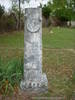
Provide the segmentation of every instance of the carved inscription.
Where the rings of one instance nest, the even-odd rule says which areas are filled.
[[[35,32],[39,31],[40,27],[39,20],[36,18],[29,18],[27,21],[27,30],[32,33],[37,33]]]

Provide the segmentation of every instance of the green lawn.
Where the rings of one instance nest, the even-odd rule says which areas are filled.
[[[45,28],[43,30],[43,73],[44,71],[47,75],[49,84],[48,85],[48,92],[47,94],[43,94],[43,96],[65,96],[68,98],[64,100],[70,100],[69,98],[73,96],[71,95],[75,95],[75,29],[61,28],[57,27],[59,28],[51,28],[53,29]],[[11,60],[10,59],[14,58],[18,58],[16,59],[23,57],[24,40],[24,36],[23,32],[13,32],[15,33],[0,35],[0,55],[6,63]]]
[[[59,28],[51,28],[53,29],[45,28],[43,30],[43,47],[46,48],[66,48],[70,49],[71,48],[75,48],[75,29],[61,28],[57,27]],[[9,36],[9,34],[1,35],[0,36],[0,47],[10,47],[19,48],[23,48],[24,46],[24,36],[23,32],[14,32],[14,34],[12,33],[11,32]],[[52,34],[51,32],[52,30]]]
[[[8,33],[10,34],[5,33],[4,35],[0,35],[0,48],[4,47],[9,48],[23,48],[24,46],[24,33],[22,32],[14,32],[12,33]]]
[[[75,48],[75,38],[74,37],[75,37],[75,29],[68,29],[68,28],[59,28],[59,27],[58,28],[53,28],[51,31],[47,29],[43,29],[43,47],[47,47],[47,48],[68,48],[69,49],[69,48]],[[51,31],[53,31],[51,32]]]

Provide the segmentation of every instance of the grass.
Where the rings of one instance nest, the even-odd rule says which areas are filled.
[[[54,48],[68,48],[66,49],[74,48],[75,50],[75,37],[74,39],[75,35],[75,29],[62,28],[56,27],[58,28],[51,28],[53,29],[45,28],[43,30],[43,47],[46,48],[51,48],[49,49]],[[24,32],[13,32],[15,33],[10,33],[10,36],[9,34],[1,35],[0,36],[0,47],[7,47],[11,48],[9,47],[14,48],[23,48],[24,46]],[[52,30],[52,34],[51,32]]]
[[[7,33],[4,35],[0,35],[0,47],[13,48],[23,48],[24,46],[24,36],[23,32],[13,32],[15,33],[11,33],[7,34]]]
[[[73,93],[75,89],[74,88],[75,86],[73,80],[72,82],[73,74],[74,72],[75,74],[75,54],[73,52],[69,52],[64,50],[65,51],[61,50],[44,50],[43,53],[43,64],[44,68],[43,66],[43,71],[47,73],[47,75],[49,83],[49,89],[48,96],[63,96],[63,95],[68,97],[69,96],[73,94],[71,93]]]
[[[43,37],[43,47],[50,48],[68,48],[66,49],[70,48],[74,48],[75,50],[75,37],[74,39],[75,35],[75,29],[62,28],[56,27],[58,28],[53,28],[52,30],[52,34],[50,30],[46,29],[43,30],[43,34],[44,32]]]
[[[44,71],[47,75],[49,84],[48,85],[48,92],[47,94],[43,94],[43,96],[49,96],[47,97],[54,96],[66,96],[67,99],[65,100],[70,100],[74,94],[75,88],[75,49],[75,29],[62,28],[56,27],[58,28],[51,28],[53,29],[45,28],[43,30],[43,73]],[[24,36],[23,32],[14,32],[14,34],[8,34],[0,35],[0,52],[1,60],[2,58],[5,64],[6,64],[12,60],[13,59],[19,59],[23,57],[24,50],[23,52],[24,44]]]

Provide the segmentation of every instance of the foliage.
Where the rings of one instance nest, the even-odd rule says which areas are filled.
[[[14,13],[17,21],[17,30],[19,28],[18,24],[19,26],[19,9],[17,4],[13,4],[12,7],[11,11],[10,12]],[[23,29],[24,27],[24,14],[22,9],[21,8],[20,15],[20,29]]]
[[[7,29],[10,30],[14,30],[15,28],[15,23],[16,25],[14,18],[11,16],[9,16],[7,20]]]
[[[68,21],[70,18],[69,14],[67,10],[68,9],[62,8],[58,9],[56,9],[54,13],[53,11],[53,15],[59,19],[59,20],[64,21]]]
[[[23,71],[23,64],[22,60],[20,60],[14,59],[10,61],[6,64],[5,65],[1,59],[0,60],[0,93],[6,95],[6,94],[10,94],[12,92],[16,91],[15,88],[18,89],[18,87],[20,83],[21,77],[22,79]]]
[[[44,5],[42,8],[42,14],[44,19],[43,22],[43,26],[47,26],[47,27],[51,25],[49,24],[51,24],[49,20],[51,13],[51,7],[47,5]]]
[[[11,0],[13,5],[15,4],[17,6],[18,3],[18,28],[20,31],[21,27],[21,3],[24,3],[24,0]]]
[[[74,9],[75,1],[74,0],[70,0],[68,1],[68,0],[61,0],[59,1],[59,0],[53,0],[53,10],[54,12],[53,12],[55,16],[56,16],[61,19],[62,21],[65,21],[65,18],[66,20],[73,20],[74,19],[75,20],[75,11],[74,10],[75,8]],[[62,20],[63,18],[64,20]],[[70,2],[69,2],[70,1]],[[74,1],[74,2],[73,1]]]
[[[61,8],[65,7],[65,6],[67,2],[67,0],[59,0],[61,1],[57,0],[53,0],[53,9]]]
[[[44,5],[44,7],[42,9],[43,16],[47,19],[49,18],[51,11],[51,10],[50,6]]]
[[[0,18],[1,18],[5,11],[4,12],[4,7],[0,5]]]
[[[75,0],[69,0],[67,4],[67,7],[70,18],[70,20],[75,20]]]
[[[54,17],[52,16],[58,17],[56,18],[63,22],[68,21],[75,20],[75,0],[70,0],[70,4],[67,0],[53,0],[53,3],[48,2],[48,4],[43,7],[43,17],[44,15],[46,19],[48,19],[50,15],[51,16]]]
[[[16,4],[13,4],[12,7],[11,11],[12,9],[11,13],[12,12],[16,13],[17,16],[19,12],[18,7]]]

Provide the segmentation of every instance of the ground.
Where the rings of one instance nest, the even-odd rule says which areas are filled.
[[[48,97],[50,98],[46,98],[50,100],[51,97],[59,97],[64,100],[71,100],[72,98],[75,94],[75,29],[65,28],[55,27],[57,28],[44,28],[43,31],[43,38],[42,36],[43,42],[43,73],[44,71],[47,75],[48,79],[48,93],[40,95],[42,97]],[[0,56],[7,62],[11,59],[16,57],[17,58],[23,57],[24,45],[24,36],[23,32],[14,32],[9,34],[7,33],[0,35]],[[17,99],[19,100],[21,98]],[[52,99],[55,100],[55,99],[56,98]],[[35,97],[34,95],[33,97]],[[21,99],[23,100],[23,98]],[[56,100],[58,100],[57,98]]]

